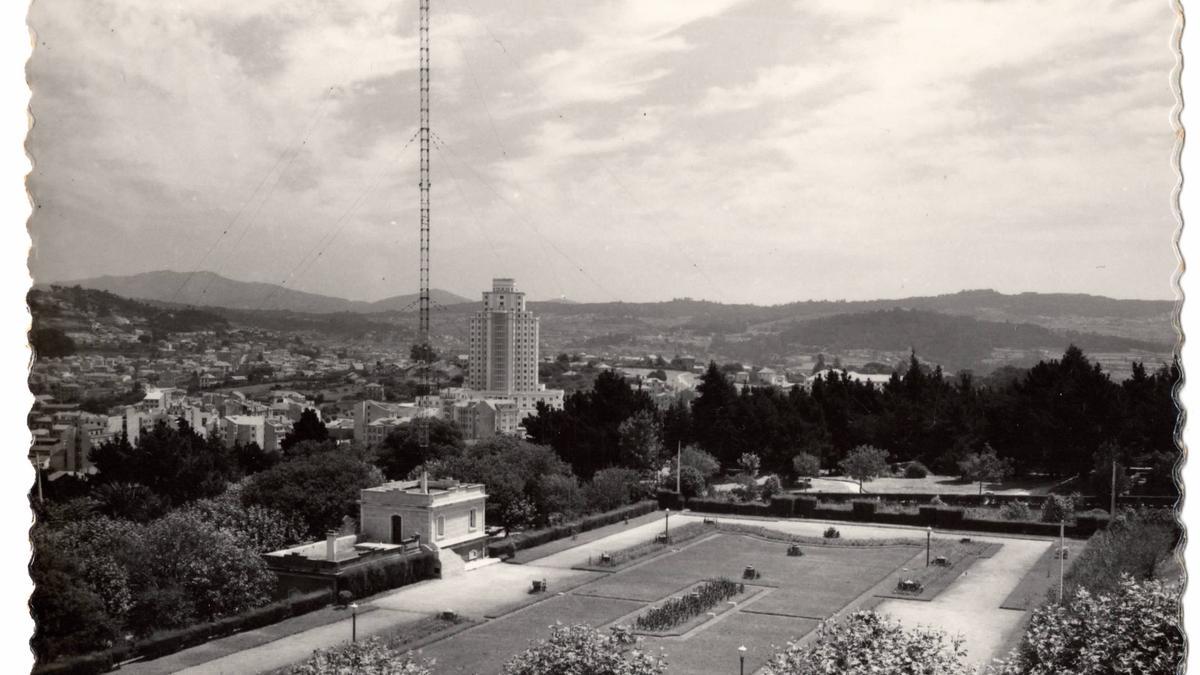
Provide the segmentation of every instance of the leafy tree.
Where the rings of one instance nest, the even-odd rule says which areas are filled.
[[[657,406],[646,391],[632,389],[622,377],[611,372],[603,372],[597,377],[590,391],[577,391],[566,397],[562,410],[554,410],[539,402],[536,414],[525,418],[523,424],[529,438],[533,443],[551,446],[572,468],[581,479],[588,479],[599,469],[621,464],[621,424],[640,411],[656,412]]]
[[[240,613],[269,602],[276,579],[257,553],[249,549],[231,532],[220,529],[197,512],[181,510],[170,513],[148,525],[140,538],[137,553],[142,563],[130,571],[142,592],[135,599],[131,627],[142,632],[180,625],[179,607],[191,610],[183,618],[186,623],[211,620]],[[183,601],[183,605],[172,606],[167,614],[155,616],[152,607],[162,610],[157,589],[176,589],[175,597]]]
[[[292,446],[303,441],[312,441],[323,442],[329,439],[329,434],[326,426],[320,419],[316,411],[305,407],[298,420],[293,425],[292,430],[286,434],[280,443],[280,447],[286,455]]]
[[[652,656],[639,648],[640,640],[626,627],[613,627],[606,633],[586,625],[566,626],[559,624],[552,628],[550,637],[533,645],[507,662],[504,667],[503,675],[560,675],[566,673],[581,675],[664,675],[667,665],[664,659]]]
[[[704,476],[699,470],[692,466],[684,465],[682,468],[682,472],[679,477],[680,487],[682,492],[685,497],[690,498],[702,495],[706,487],[706,481]]]
[[[563,514],[565,509],[573,508],[577,496],[568,484],[576,479],[570,467],[551,448],[508,437],[497,437],[477,444],[460,454],[426,465],[432,474],[448,476],[465,482],[484,483],[488,494],[487,519],[509,528],[549,523],[554,514]],[[561,476],[564,480],[557,479],[552,476]]]
[[[1174,673],[1180,671],[1184,655],[1184,637],[1180,623],[1180,588],[1157,579],[1140,582],[1126,575],[1114,592],[1094,593],[1080,587],[1066,605],[1050,604],[1035,610],[1021,646],[1005,661],[989,670],[994,675],[1056,675],[1060,673]]]
[[[588,506],[595,511],[609,511],[628,504],[636,500],[641,494],[642,490],[639,473],[630,469],[620,468],[615,467],[602,470],[596,473],[591,480],[583,489]]]
[[[151,429],[141,433],[132,445],[124,434],[93,448],[88,455],[99,472],[96,478],[100,483],[131,483],[144,485],[172,505],[220,494],[237,474],[236,459],[216,436],[205,437],[196,433],[184,419],[180,418],[175,429],[160,421]]]
[[[146,486],[134,483],[111,482],[98,485],[92,491],[91,495],[96,504],[95,510],[99,513],[115,518],[141,522],[147,522],[162,515],[167,509],[167,504]]]
[[[743,453],[738,460],[738,466],[746,473],[752,477],[757,476],[761,465],[761,461],[757,454],[749,453]]]
[[[820,473],[820,464],[818,458],[810,454],[802,452],[794,456],[792,462],[794,472],[796,476],[803,478],[817,477]]]
[[[871,611],[857,611],[843,618],[826,621],[819,627],[815,641],[804,647],[799,641],[788,643],[786,648],[772,656],[762,671],[767,675],[823,675],[827,673],[850,675],[873,675],[877,673],[892,675],[969,675],[975,672],[974,666],[968,664],[962,638],[950,638],[943,632],[921,627],[909,631],[897,623]]]
[[[997,457],[995,450],[988,446],[982,451],[968,455],[957,464],[963,478],[969,482],[979,481],[979,493],[982,494],[984,482],[999,482],[1013,473],[1012,460]]]
[[[360,460],[337,453],[324,453],[287,461],[246,479],[241,495],[244,506],[264,506],[285,514],[295,514],[301,518],[310,537],[322,538],[327,530],[338,528],[345,516],[357,517],[361,489],[380,485],[384,479],[379,469]]]
[[[76,351],[76,346],[73,340],[60,329],[47,327],[39,327],[29,332],[29,339],[35,358],[56,358],[73,355]]]
[[[682,448],[679,454],[679,463],[686,469],[690,467],[700,474],[705,481],[718,474],[720,470],[720,463],[714,456],[695,446],[689,445]],[[672,461],[672,471],[674,471],[676,462]]]
[[[769,501],[773,496],[781,494],[783,491],[782,483],[776,475],[772,475],[767,478],[760,491],[760,497],[765,501]]]
[[[1092,470],[1089,475],[1091,494],[1104,499],[1106,504],[1112,496],[1114,472],[1116,481],[1116,495],[1128,493],[1131,484],[1127,468],[1128,462],[1127,458],[1128,454],[1115,442],[1107,441],[1095,453]]]
[[[232,452],[236,460],[238,468],[242,475],[251,475],[268,469],[277,464],[280,458],[279,453],[265,451],[256,442],[252,441],[244,446],[239,442],[235,444]]]
[[[286,671],[286,675],[346,675],[350,673],[369,673],[373,675],[432,675],[432,665],[429,661],[417,658],[412,653],[400,654],[379,638],[372,637],[365,640],[340,645],[317,651],[305,661],[291,667]]]
[[[43,662],[74,654],[103,649],[117,636],[116,626],[107,613],[101,596],[83,580],[78,562],[61,552],[43,546],[38,548],[29,570],[35,586],[30,601],[30,608],[35,624],[34,634],[30,643],[38,660]]]
[[[698,397],[692,402],[692,422],[693,434],[703,449],[711,453],[727,466],[734,465],[742,452],[737,422],[738,404],[738,392],[713,361],[709,365],[697,386]]]
[[[305,537],[305,525],[297,514],[286,514],[277,510],[257,505],[246,506],[242,503],[240,486],[235,486],[217,498],[195,501],[183,508],[184,513],[191,514],[220,530],[231,533],[242,548],[257,554],[279,550],[300,543]]]
[[[620,465],[647,473],[658,470],[661,466],[662,445],[660,439],[660,424],[655,414],[649,410],[640,410],[620,424],[618,428],[620,451]]]
[[[569,520],[583,513],[586,501],[578,481],[573,475],[562,473],[556,473],[542,477],[536,491],[538,501],[534,506],[536,512],[543,513],[547,522],[559,522]]]
[[[679,448],[692,442],[692,422],[690,406],[682,399],[677,397],[663,413],[661,428],[663,449],[665,453],[673,454]]]
[[[374,463],[382,469],[385,476],[393,480],[404,478],[420,465],[438,460],[446,460],[461,455],[465,447],[462,432],[455,423],[437,418],[426,419],[428,426],[428,444],[423,447],[420,442],[418,430],[412,423],[400,426],[392,430],[375,450]]]
[[[887,451],[863,444],[853,450],[839,464],[846,474],[859,481],[860,492],[864,482],[869,482],[887,470]]]

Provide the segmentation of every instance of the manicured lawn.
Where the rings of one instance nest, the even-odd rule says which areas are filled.
[[[524,649],[531,639],[544,639],[553,623],[586,623],[600,628],[620,619],[629,624],[639,612],[703,580],[722,576],[740,582],[745,566],[754,566],[761,576],[751,582],[757,591],[732,598],[737,604],[708,621],[689,623],[682,636],[644,637],[646,648],[665,651],[672,673],[736,673],[738,646],[747,646],[747,672],[754,672],[777,647],[808,634],[825,618],[835,614],[923,550],[911,545],[861,546],[807,546],[802,557],[787,557],[788,543],[735,534],[721,533],[672,553],[663,554],[640,565],[610,574],[553,598],[461,632],[424,648],[423,655],[437,659],[437,673],[498,673],[507,659]]]
[[[608,623],[641,607],[641,603],[629,601],[585,597],[569,594],[552,598],[457,634],[447,639],[427,646],[419,652],[423,657],[435,659],[435,673],[498,673],[506,661],[529,646],[531,640],[544,639],[557,621],[566,625],[582,623],[598,626]]]
[[[908,493],[979,494],[979,484],[975,482],[965,483],[955,476],[929,475],[922,479],[911,479],[899,477],[881,477],[863,485],[863,490],[867,493],[887,494]],[[1035,495],[1047,494],[1050,488],[1054,485],[1054,481],[1029,479],[1008,481],[1004,483],[989,483],[984,485],[984,492],[991,492],[996,494]]]

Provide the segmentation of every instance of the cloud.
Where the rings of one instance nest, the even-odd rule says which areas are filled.
[[[720,0],[569,5],[520,0],[502,4],[449,0],[434,7],[434,283],[471,295],[493,276],[516,275],[534,296],[629,300],[687,295],[731,301],[779,302],[808,297],[870,297],[993,286],[1006,290],[1066,290],[1168,298],[1174,222],[1170,209],[1172,11],[1167,3],[917,0],[913,2]],[[289,283],[303,289],[368,299],[409,292],[416,286],[416,38],[416,2],[366,0],[335,4],[316,0],[219,0],[183,5],[137,0],[35,2],[29,16],[39,40],[29,71],[34,88],[31,187],[42,206],[33,222],[35,276],[56,279],[163,268],[208,268],[240,278],[279,282],[307,256],[322,256]],[[1107,264],[1103,279],[1088,271]]]

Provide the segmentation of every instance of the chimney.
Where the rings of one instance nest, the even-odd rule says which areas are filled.
[[[428,494],[428,472],[423,470],[421,478],[421,494]]]
[[[339,533],[337,530],[328,530],[326,538],[326,560],[332,562],[336,561],[336,546]]]

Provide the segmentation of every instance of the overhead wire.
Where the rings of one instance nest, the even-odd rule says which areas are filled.
[[[255,199],[268,179],[283,162],[292,150],[296,143],[306,139],[309,132],[305,132],[299,136],[282,152],[271,167],[262,177],[252,192],[226,223],[221,232],[181,283],[172,294],[168,302],[174,303],[182,291],[198,272],[220,243],[249,206]],[[330,85],[305,129],[311,129],[322,112],[336,87]]]
[[[414,132],[393,158],[392,162],[381,167],[376,173],[372,181],[351,201],[347,207],[334,222],[330,230],[319,238],[316,244],[304,255],[287,276],[268,293],[258,304],[255,309],[260,309],[299,274],[302,278],[336,239],[348,223],[350,218],[365,201],[368,195],[378,188],[383,181],[385,170],[396,163],[417,137],[418,132]]]
[[[324,105],[329,99],[328,94],[336,89],[330,86],[322,111],[307,129],[301,142],[296,146],[284,167],[275,175],[275,179],[265,195],[259,202],[254,212],[246,222],[241,232],[233,246],[233,250],[237,251],[245,237],[254,226],[259,215],[270,200],[283,177],[291,168],[321,121],[329,110]],[[205,294],[215,280],[215,275],[201,292],[201,296]]]
[[[488,181],[485,177],[463,160],[451,146],[434,131],[433,136],[453,155],[460,165],[464,167],[490,192],[513,212],[518,217],[519,221],[532,231],[539,239],[547,244],[561,257],[577,270],[589,281],[606,295],[616,301],[620,299],[597,280],[579,263],[549,238],[544,235],[532,218],[517,207]]]
[[[521,69],[504,44],[490,27],[478,14],[469,0],[461,0],[473,19],[480,25],[504,55],[513,71],[523,78],[531,85],[536,85],[525,71]],[[602,170],[625,196],[641,209],[645,209],[643,202],[632,192],[608,165],[595,156],[583,156]],[[680,241],[672,240],[673,244],[691,266],[705,281],[716,295],[720,297],[720,288],[708,274],[707,270],[697,262]],[[651,225],[660,235],[667,239],[671,238],[654,218],[648,218]],[[492,127],[494,137],[498,138],[493,122]],[[565,120],[564,114],[559,112],[558,117]],[[470,71],[470,64],[468,60],[467,65]],[[489,110],[489,122],[491,117]]]

